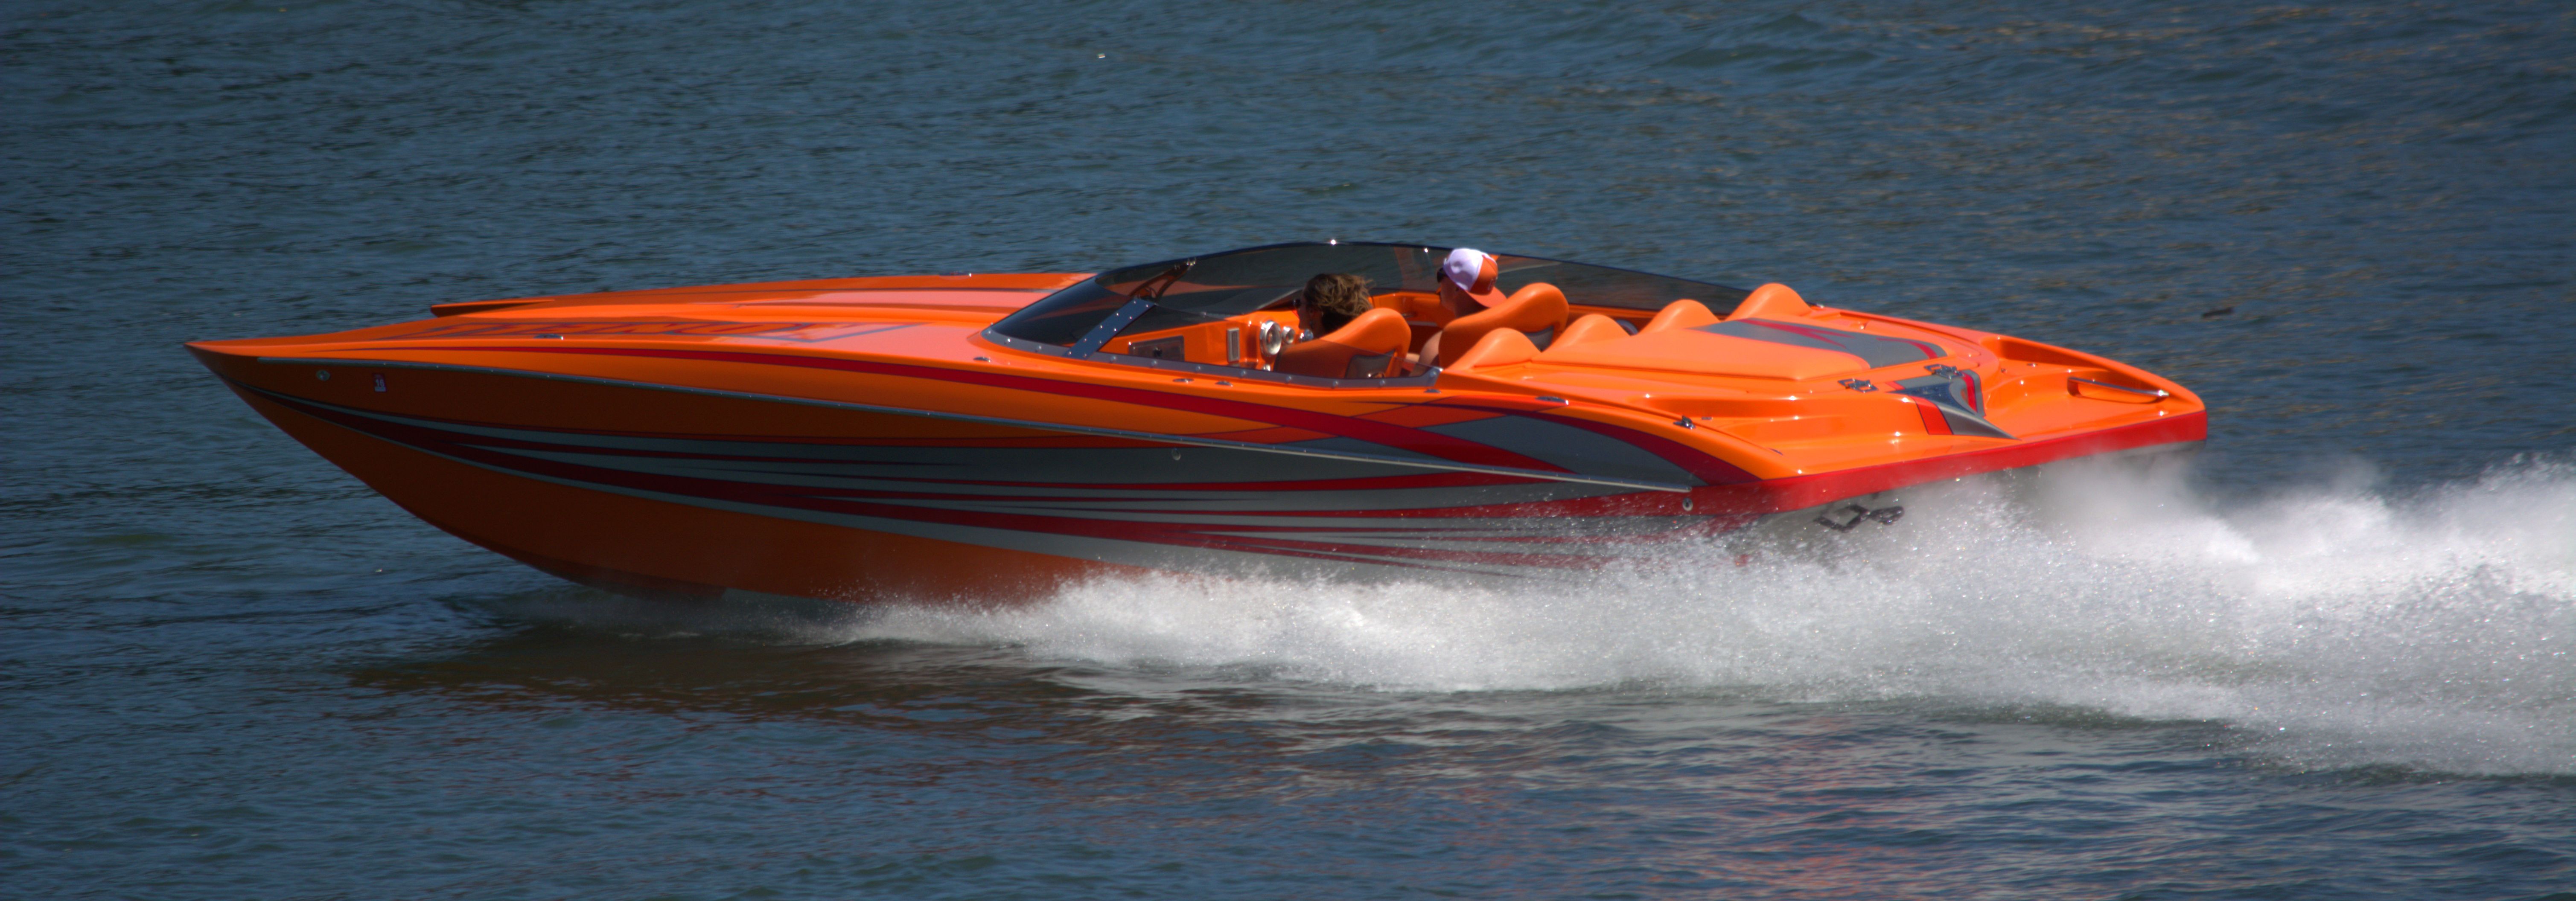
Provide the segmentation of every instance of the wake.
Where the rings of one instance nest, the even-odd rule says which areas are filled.
[[[1571,582],[1480,589],[1430,584],[1353,585],[1292,580],[1104,579],[1068,588],[1046,604],[1011,610],[904,607],[834,626],[838,638],[1018,646],[1031,656],[1135,667],[1219,668],[1271,678],[1418,691],[1544,690],[1645,684],[1799,702],[1924,700],[1943,704],[2066,706],[2148,721],[2212,721],[2242,730],[2271,753],[2317,765],[2395,764],[2449,772],[2576,774],[2576,466],[2523,462],[2468,482],[2398,499],[2353,486],[2298,489],[2232,504],[2193,493],[2178,473],[2080,466],[2022,478],[1975,479],[1905,492],[1905,520],[1836,537],[1814,528],[1671,549],[1648,563]]]

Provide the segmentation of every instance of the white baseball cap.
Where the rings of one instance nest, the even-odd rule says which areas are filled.
[[[1449,254],[1440,267],[1440,276],[1471,294],[1482,294],[1492,291],[1498,274],[1498,264],[1494,257],[1481,251],[1468,248],[1457,248]]]

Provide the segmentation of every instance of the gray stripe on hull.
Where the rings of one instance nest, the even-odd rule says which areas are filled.
[[[1530,416],[1505,416],[1429,427],[1429,431],[1497,447],[1574,471],[1614,473],[1624,477],[1693,485],[1706,483],[1665,459],[1626,442],[1579,427]]]
[[[1757,319],[1728,321],[1697,327],[1698,331],[1738,338],[1845,353],[1861,358],[1869,369],[1937,358],[1939,354],[1929,352],[1914,342],[1804,324],[1786,328]]]
[[[1044,432],[1112,437],[1168,444],[1246,450],[1273,454],[1378,463],[1436,470],[1486,473],[1552,481],[1608,485],[1675,493],[1688,493],[1691,485],[1463,463],[1423,457],[1407,450],[1402,458],[1282,444],[1271,444],[1030,421],[812,399],[465,365],[368,360],[361,358],[314,358],[260,357],[262,364],[363,366],[376,368],[444,371],[534,379],[678,393],[1001,426]],[[357,415],[377,415],[353,409],[332,407]],[[296,398],[299,402],[333,406],[304,398]]]
[[[824,444],[705,438],[645,438],[457,424],[337,407],[350,415],[490,439],[617,452],[599,455],[598,459],[651,460],[650,453],[725,458],[682,461],[708,469],[731,467],[742,472],[790,472],[803,465],[855,477],[1029,482],[1135,484],[1246,481],[1280,482],[1421,475],[1419,465],[1303,455],[1289,456],[1230,447],[1189,449],[1174,457],[1175,447],[1115,448],[998,448]],[[532,455],[548,452],[493,446],[495,451]]]
[[[1198,497],[1180,496],[1141,499],[1033,500],[991,495],[928,497],[865,497],[846,500],[930,510],[1169,524],[1202,527],[1221,526],[1367,530],[1366,534],[1440,536],[1451,538],[1549,536],[1594,532],[1629,534],[1639,530],[1616,524],[1649,517],[1485,517],[1401,516],[1403,512],[1570,499],[1563,486],[1503,486],[1546,493],[1524,499],[1496,498],[1490,488],[1403,489],[1342,491],[1204,492]],[[643,474],[712,478],[687,466],[655,465],[674,461],[508,450],[495,453]],[[729,473],[719,480],[797,488],[838,488],[855,491],[857,485],[807,485],[804,480],[773,481],[742,478]],[[871,481],[866,484],[873,490],[922,494],[935,489],[905,483]],[[1395,512],[1394,516],[1347,516],[1313,515],[1352,511]],[[809,495],[818,499],[843,500],[825,495]]]
[[[793,462],[644,455],[510,447],[463,441],[498,452],[637,471],[825,487],[913,486],[912,490],[1033,497],[1154,499],[1208,497],[1213,492],[1239,492],[1244,498],[1312,490],[1293,487],[1296,483],[1422,477],[1419,469],[1307,458],[1283,467],[1276,456],[1212,449],[1191,450],[1184,461],[1171,461],[1168,449],[1146,449],[1125,460],[1103,464],[1125,468],[1162,467],[1180,471],[1158,477],[1111,481],[1107,473],[1087,473],[1099,487],[1063,479],[1045,461],[1068,452],[1037,448],[973,454],[973,459],[944,466],[883,467],[872,463]],[[1521,484],[1458,486],[1439,488],[1367,488],[1371,491],[1410,491],[1519,490],[1533,497],[1584,497],[1634,492],[1626,487],[1521,480]],[[1156,482],[1220,486],[1285,484],[1284,488],[1154,488]]]
[[[1221,573],[1297,571],[1378,578],[1422,578],[1442,573],[1517,578],[1555,576],[1599,562],[1603,556],[1584,550],[1562,553],[1517,542],[1508,547],[1470,547],[1466,552],[1559,558],[1565,566],[1533,566],[1412,559],[1404,556],[1328,550],[1266,552],[933,522],[784,507],[612,485],[543,474],[469,459],[363,432],[359,433],[422,453],[486,470],[540,482],[695,507],[834,526],[858,531],[917,537],[1167,571]],[[351,414],[380,420],[396,419],[348,409]],[[1531,519],[1531,523],[1565,524],[1565,520]],[[1259,539],[1299,538],[1264,533]],[[1384,547],[1418,548],[1414,542]]]
[[[1144,509],[1217,514],[1248,511],[1304,512],[1422,510],[1570,500],[1634,493],[1614,488],[1553,483],[1422,488],[1252,489],[1153,490],[1033,487],[842,476],[807,472],[811,465],[795,463],[790,471],[745,466],[709,465],[709,461],[485,447],[494,453],[628,472],[829,491],[858,491],[939,495],[935,498],[884,498],[886,503],[999,503],[1026,510],[1105,511]]]
[[[1325,560],[1193,545],[1172,545],[1088,536],[1032,532],[786,508],[598,484],[497,467],[423,450],[461,463],[543,482],[689,506],[828,525],[855,530],[933,539],[971,545],[1174,572],[1206,573],[1312,571],[1337,565],[1361,568],[1353,574],[1385,579],[1424,578],[1445,572],[1522,578],[1561,575],[1567,568],[1413,560],[1398,556],[1324,553]],[[1566,554],[1569,563],[1588,561],[1594,554]]]

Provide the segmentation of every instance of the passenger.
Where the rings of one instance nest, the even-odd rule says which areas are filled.
[[[1440,267],[1437,281],[1440,303],[1455,319],[1481,312],[1505,299],[1494,284],[1500,272],[1495,257],[1478,250],[1458,247],[1449,254]],[[1413,358],[1416,367],[1431,365],[1439,360],[1443,335],[1433,335]]]
[[[1344,273],[1327,273],[1315,276],[1309,281],[1295,303],[1299,326],[1306,340],[1330,334],[1372,309],[1367,280],[1359,275]]]

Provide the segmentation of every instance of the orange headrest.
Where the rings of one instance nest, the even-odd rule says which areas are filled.
[[[1551,333],[1562,325],[1569,311],[1569,305],[1563,293],[1553,285],[1541,282],[1526,285],[1501,302],[1481,312],[1460,317],[1442,328],[1439,364],[1449,366],[1493,329],[1503,328],[1529,333]]]
[[[1318,340],[1349,345],[1370,353],[1378,353],[1390,348],[1402,351],[1410,342],[1410,330],[1402,314],[1397,310],[1385,308],[1374,308]]]
[[[1411,331],[1402,314],[1392,309],[1376,308],[1360,315],[1342,327],[1320,338],[1299,343],[1281,351],[1272,366],[1274,371],[1329,378],[1382,377],[1400,363],[1410,342]],[[1353,372],[1354,366],[1364,371]]]
[[[1770,283],[1761,286],[1750,293],[1726,319],[1731,320],[1758,318],[1783,319],[1799,318],[1811,312],[1811,308],[1796,291],[1783,284]]]
[[[1641,329],[1640,333],[1651,333],[1679,329],[1687,329],[1716,324],[1720,319],[1703,304],[1691,299],[1679,299],[1668,304]]]
[[[1575,320],[1552,342],[1551,347],[1564,347],[1602,340],[1612,340],[1629,336],[1630,332],[1613,319],[1602,314],[1589,314]]]
[[[1540,353],[1539,348],[1522,332],[1509,329],[1496,329],[1487,333],[1470,349],[1459,356],[1448,371],[1464,373],[1484,368],[1503,366],[1532,359]]]

